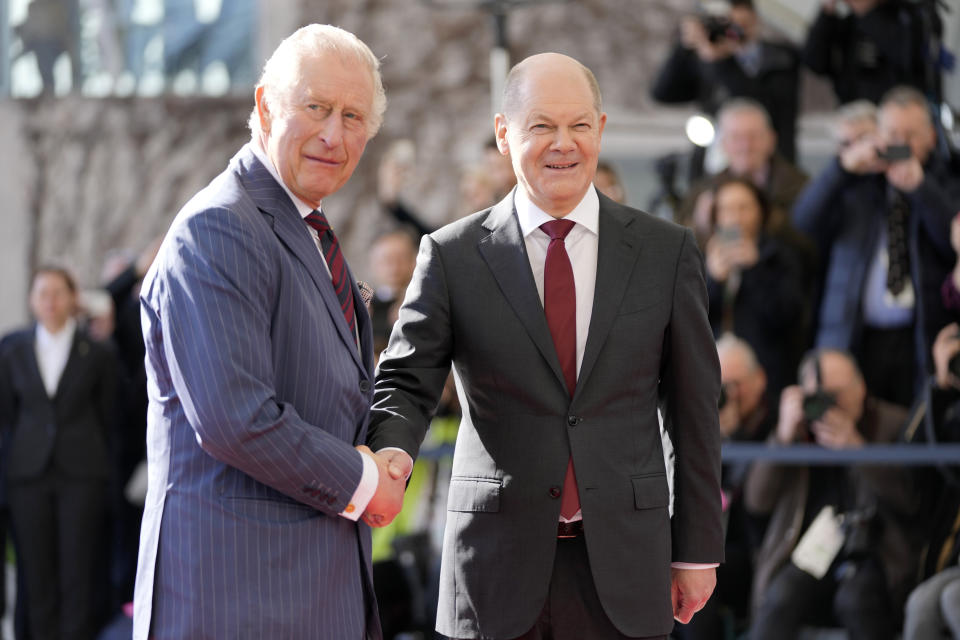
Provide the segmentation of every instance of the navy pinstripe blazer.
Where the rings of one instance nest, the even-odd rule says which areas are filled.
[[[224,172],[186,204],[176,218],[143,285],[141,296],[149,395],[148,436],[149,488],[144,512],[135,600],[135,638],[301,638],[358,639],[380,637],[370,570],[369,528],[336,515],[346,507],[362,476],[362,460],[354,445],[364,442],[372,393],[372,343],[370,323],[362,304],[357,305],[360,351],[346,324],[322,258],[290,198],[247,146],[240,150]]]

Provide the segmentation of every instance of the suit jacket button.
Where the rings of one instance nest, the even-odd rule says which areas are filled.
[[[365,380],[361,380],[359,383],[359,387],[361,391],[361,392],[366,393],[370,390],[371,386],[369,381]]]
[[[570,415],[567,419],[568,425],[572,427],[578,425],[583,419],[574,415]]]
[[[554,486],[549,488],[549,494],[551,498],[559,498],[561,495],[561,488],[557,486]]]

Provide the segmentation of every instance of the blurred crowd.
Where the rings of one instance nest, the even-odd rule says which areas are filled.
[[[751,0],[731,0],[682,18],[674,45],[649,91],[661,103],[696,103],[717,122],[716,164],[699,147],[690,152],[688,183],[651,206],[693,229],[703,255],[710,316],[721,366],[720,426],[724,439],[788,447],[802,442],[851,451],[872,443],[958,442],[960,431],[960,162],[939,122],[940,70],[935,44],[941,25],[933,2],[906,0],[824,0],[801,48],[769,39]],[[145,476],[146,392],[137,288],[159,247],[159,238],[137,255],[121,252],[106,256],[100,289],[81,291],[68,270],[51,264],[35,270],[28,301],[36,324],[5,336],[0,344],[0,425],[3,435],[0,534],[12,540],[16,559],[16,638],[111,638],[132,595]],[[726,555],[714,597],[689,625],[676,625],[677,639],[796,638],[804,627],[843,627],[850,638],[960,638],[960,460],[956,466],[785,465],[760,460],[723,465]],[[432,638],[439,550],[459,407],[452,375],[409,483],[404,510],[392,526],[374,531],[375,579],[385,638]],[[377,160],[382,230],[367,251],[376,354],[385,347],[416,263],[419,238],[434,230],[406,187],[417,167],[415,141],[397,139]],[[834,156],[812,177],[797,162],[801,67],[830,79],[836,98]],[[515,183],[511,163],[491,139],[462,173],[457,216],[485,209],[509,194]],[[613,201],[626,202],[626,190],[613,165],[601,161],[594,186]]]

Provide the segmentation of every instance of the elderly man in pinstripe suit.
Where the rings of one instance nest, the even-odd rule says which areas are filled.
[[[284,638],[375,639],[381,636],[371,582],[368,526],[387,524],[401,507],[405,468],[364,447],[373,387],[371,326],[357,287],[321,207],[321,200],[344,185],[383,118],[385,99],[376,58],[365,44],[349,33],[330,26],[309,25],[284,40],[266,64],[251,117],[252,141],[237,153],[224,172],[186,204],[171,227],[141,292],[149,393],[148,441],[149,487],[143,522],[135,601],[135,638]]]

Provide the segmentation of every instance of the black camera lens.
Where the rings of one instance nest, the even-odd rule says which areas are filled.
[[[960,352],[952,357],[949,361],[948,366],[949,372],[955,376],[960,380]]]
[[[802,406],[804,418],[809,422],[819,420],[829,409],[835,405],[836,401],[834,394],[820,390],[816,392],[804,395]]]

